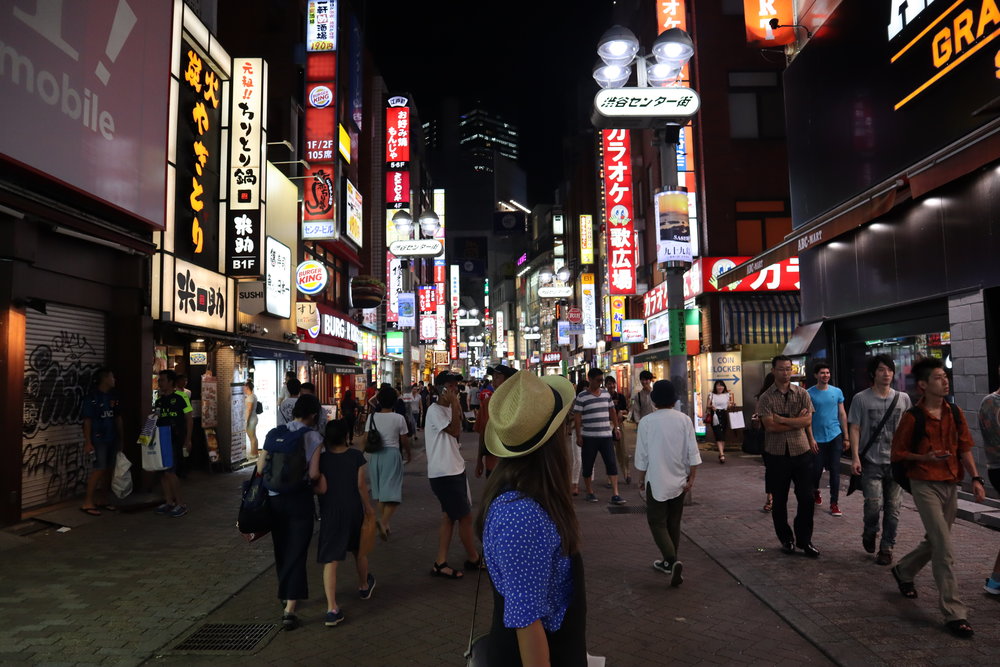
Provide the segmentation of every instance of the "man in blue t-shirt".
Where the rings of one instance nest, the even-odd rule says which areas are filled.
[[[84,454],[92,457],[93,466],[87,482],[86,496],[81,511],[92,516],[101,516],[100,508],[113,512],[118,510],[115,506],[107,503],[107,489],[110,473],[115,468],[117,455],[123,443],[123,423],[119,411],[119,401],[115,391],[115,378],[112,371],[105,367],[96,372],[96,386],[84,402],[82,412],[83,420]],[[94,500],[99,492],[106,502],[99,505]]]
[[[839,496],[839,475],[841,452],[850,449],[847,426],[847,417],[844,405],[844,395],[840,389],[830,384],[831,374],[830,366],[824,362],[815,364],[814,374],[817,384],[807,389],[815,410],[812,416],[812,425],[813,435],[819,447],[816,463],[815,488],[815,504],[822,505],[820,482],[824,467],[829,471],[830,491],[830,514],[837,517],[843,516],[838,506]]]

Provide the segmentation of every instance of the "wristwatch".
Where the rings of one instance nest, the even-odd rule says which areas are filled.
[[[973,476],[975,477],[971,477],[971,481],[974,482],[978,482],[985,487],[985,481],[983,477],[979,476]]]

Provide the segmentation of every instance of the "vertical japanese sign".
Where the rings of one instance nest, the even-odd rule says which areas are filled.
[[[303,238],[337,238],[337,188],[336,161],[338,138],[336,117],[337,102],[336,93],[337,89],[336,76],[337,2],[333,0],[308,0],[306,16],[305,118],[304,122],[305,160],[310,164],[303,190]]]
[[[450,274],[450,306],[453,311],[458,310],[460,306],[460,270],[459,265],[455,264],[449,266]]]
[[[629,130],[621,129],[606,130],[602,131],[603,159],[603,175],[607,248],[609,294],[614,295],[626,295],[635,294],[636,271],[635,261],[632,171]]]
[[[176,159],[175,252],[177,256],[214,271],[218,270],[219,256],[219,210],[221,134],[221,79],[213,65],[188,39],[181,41],[182,78],[179,90]]]
[[[621,296],[612,296],[610,299],[611,323],[611,334],[612,338],[617,340],[622,338],[622,326],[625,319],[625,297]]]
[[[582,265],[590,265],[594,263],[595,259],[594,233],[593,226],[593,215],[579,215],[580,256]]]
[[[398,298],[403,286],[401,260],[387,252],[386,254],[387,270],[387,291],[386,322],[398,322],[399,318],[398,307]]]
[[[432,313],[436,312],[437,303],[436,290],[435,286],[421,286],[418,288],[419,298],[419,307],[421,313]]]
[[[262,276],[264,202],[266,171],[262,166],[266,137],[266,63],[260,58],[234,58],[233,63],[233,81],[231,93],[230,161],[228,195],[228,211],[226,225],[226,246],[225,271],[229,276]]]
[[[397,231],[392,218],[398,211],[408,209],[410,204],[409,157],[410,110],[407,97],[393,96],[388,99],[385,112],[386,128],[385,142],[386,186],[386,207],[385,236],[386,246],[397,240],[408,240],[409,236]],[[390,299],[387,309],[387,321],[399,322],[398,312],[389,312],[397,309],[398,305],[393,296],[395,281],[402,289],[402,270],[399,260],[387,251],[387,256],[390,266],[389,278],[390,290]]]
[[[591,273],[583,273],[581,277],[581,301],[584,329],[582,347],[586,349],[595,349],[597,342],[597,327],[596,323],[597,313],[597,305],[595,281],[595,275]]]
[[[265,274],[264,284],[265,292],[265,312],[270,315],[281,318],[287,319],[291,317],[292,290],[291,292],[292,277],[291,273],[292,261],[291,249],[283,244],[273,237],[267,236],[266,241]]]
[[[360,248],[363,244],[363,198],[361,193],[349,180],[345,180],[345,185],[346,215],[344,229],[345,235]]]

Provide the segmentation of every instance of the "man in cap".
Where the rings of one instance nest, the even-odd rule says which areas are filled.
[[[654,540],[662,555],[662,560],[653,561],[654,569],[669,574],[671,586],[678,586],[683,580],[681,575],[682,563],[677,558],[685,493],[693,487],[697,467],[701,461],[692,421],[687,415],[672,408],[676,402],[676,390],[671,382],[662,379],[653,385],[650,394],[655,411],[640,421],[635,452],[635,465],[639,473],[640,486],[644,488],[647,508],[647,521]]]
[[[454,579],[462,578],[463,573],[448,565],[447,557],[455,522],[459,523],[459,536],[467,554],[466,569],[478,569],[481,565],[481,559],[474,542],[471,509],[471,498],[465,471],[465,462],[461,454],[458,438],[461,432],[462,420],[458,386],[462,376],[444,371],[436,376],[434,383],[439,396],[437,402],[428,406],[425,424],[425,435],[428,476],[432,490],[440,502],[442,513],[439,529],[439,542],[437,556],[432,571],[433,575]]]
[[[475,429],[478,434],[478,440],[479,446],[475,474],[477,478],[482,476],[485,471],[487,478],[496,465],[498,459],[485,448],[484,434],[489,418],[488,405],[494,391],[500,387],[504,381],[515,374],[516,370],[508,366],[499,365],[488,369],[486,373],[493,378],[492,383],[485,386],[479,393],[480,406],[475,425]]]

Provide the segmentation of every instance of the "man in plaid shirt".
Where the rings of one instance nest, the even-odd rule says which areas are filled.
[[[771,361],[775,382],[758,400],[757,412],[765,429],[764,455],[767,485],[773,495],[772,519],[783,553],[793,554],[797,545],[807,556],[816,558],[820,553],[812,544],[815,480],[815,455],[819,449],[811,430],[813,407],[809,394],[805,389],[791,384],[792,363],[789,357],[780,354]],[[793,481],[798,506],[793,529],[787,524],[787,505],[790,486]]]

